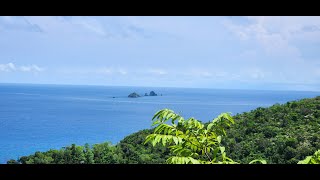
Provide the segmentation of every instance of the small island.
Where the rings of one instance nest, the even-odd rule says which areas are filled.
[[[153,91],[151,91],[149,95],[150,96],[157,96],[157,94]]]
[[[127,96],[130,98],[136,98],[141,96],[135,92],[132,93]]]
[[[135,92],[132,93],[127,96],[130,98],[135,98],[142,97],[140,95]],[[152,90],[149,94],[147,93],[144,94],[144,96],[159,96],[153,91]],[[162,94],[161,95],[162,97]]]

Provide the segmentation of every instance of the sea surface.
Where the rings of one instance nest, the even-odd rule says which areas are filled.
[[[267,107],[277,103],[284,103],[288,101],[314,97],[320,95],[320,92],[286,91],[238,90],[197,89],[191,88],[126,87],[96,86],[60,85],[3,84],[0,84],[0,163],[5,163],[10,159],[16,159],[24,155],[32,154],[36,151],[45,151],[51,149],[59,149],[74,143],[79,145],[100,143],[108,141],[113,144],[117,143],[126,136],[137,131],[151,127],[151,119],[158,110],[165,108],[169,108],[182,114],[185,118],[194,117],[204,122],[209,121],[222,112],[230,112],[234,115],[243,112],[252,110],[258,107]],[[153,90],[160,96],[149,96],[137,98],[128,98],[127,96],[134,91],[141,95],[148,93]]]

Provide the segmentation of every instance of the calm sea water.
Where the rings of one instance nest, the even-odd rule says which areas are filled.
[[[15,159],[24,155],[28,155],[37,151],[44,151],[54,148],[58,149],[65,146],[75,143],[83,146],[85,143],[94,144],[109,141],[115,144],[128,135],[143,129],[151,127],[151,119],[154,113],[163,108],[169,108],[180,113],[185,117],[194,117],[204,122],[211,120],[217,115],[223,112],[230,112],[234,114],[252,110],[258,107],[266,107],[276,103],[284,103],[288,101],[318,96],[320,93],[313,92],[283,91],[230,90],[200,89],[168,88],[126,87],[88,86],[42,85],[32,85],[0,84],[0,163],[4,163],[11,158]],[[150,92],[152,90],[164,96],[133,98],[126,97],[132,92],[136,92],[142,95],[146,92]]]

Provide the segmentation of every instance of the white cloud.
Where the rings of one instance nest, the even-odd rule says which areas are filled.
[[[203,78],[213,78],[215,79],[224,78],[230,73],[228,73],[224,71],[212,69],[202,68],[192,68],[188,70],[187,69],[185,74],[191,76]]]
[[[121,69],[118,69],[118,72],[123,75],[126,75],[127,73],[127,71],[123,69],[119,68]]]
[[[264,49],[268,53],[272,55],[279,55],[288,57],[293,58],[298,58],[302,55],[299,49],[295,44],[294,41],[303,41],[307,43],[314,42],[320,43],[320,17],[298,17],[276,16],[268,17],[255,16],[251,17],[242,17],[250,22],[249,23],[241,24],[238,23],[229,19],[225,21],[224,25],[232,32],[241,40],[252,40],[258,42]]]
[[[307,58],[316,52],[311,53],[301,48],[308,46],[315,48],[315,44],[320,44],[320,17],[288,17],[284,16],[278,17],[274,16],[270,17],[262,17],[244,17],[240,20],[227,19],[224,24],[226,28],[230,30],[238,39],[244,43],[248,43],[254,46],[233,59],[238,59],[242,61],[245,66],[240,69],[237,73],[245,80],[259,80],[283,83],[291,82],[300,83],[315,83],[319,82],[316,68],[319,67],[314,60]],[[257,66],[251,69],[250,66]],[[245,20],[244,24],[241,20]]]
[[[15,71],[16,69],[15,65],[12,63],[8,63],[6,64],[0,64],[0,73],[1,71],[8,72]]]
[[[114,74],[118,74],[125,75],[129,73],[123,68],[106,67],[104,67],[102,68],[94,69],[91,71],[89,71],[89,73],[93,72],[94,73],[103,74],[107,74],[109,75]]]
[[[113,72],[112,68],[107,68],[106,67],[96,70],[97,73],[106,74],[112,74]]]
[[[31,65],[27,66],[20,66],[20,68],[19,69],[24,72],[39,72],[44,71],[44,68],[42,68],[36,65]]]
[[[148,70],[149,73],[157,75],[165,75],[169,73],[166,71],[166,70],[154,68],[152,68]]]
[[[295,26],[291,26],[291,24],[283,24],[279,23],[286,20],[281,18],[281,17],[245,17],[252,22],[249,24],[237,24],[231,21],[226,21],[224,25],[236,35],[238,36],[240,40],[253,40],[259,43],[264,49],[268,54],[275,55],[284,55],[292,57],[299,57],[300,53],[299,49],[290,43],[292,36],[290,32],[297,29]]]
[[[38,66],[33,64],[34,65],[30,65],[16,66],[15,64],[11,63],[6,63],[8,64],[0,64],[0,73],[1,71],[4,72],[15,72],[13,71],[20,72],[31,72],[35,73],[39,72],[44,71],[44,68]]]

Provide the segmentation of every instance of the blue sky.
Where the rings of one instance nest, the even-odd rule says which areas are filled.
[[[0,83],[72,84],[100,85],[186,87],[213,88],[292,90],[305,90],[320,91],[320,17],[215,17],[97,17],[2,17],[0,19]]]

